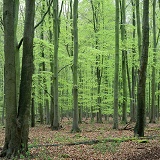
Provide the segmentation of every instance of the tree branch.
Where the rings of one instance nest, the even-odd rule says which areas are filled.
[[[73,64],[71,63],[61,68],[58,72],[59,73],[64,69],[69,66]]]
[[[35,30],[44,20],[47,14],[48,13],[53,2],[53,0],[51,0],[51,1],[46,12],[44,14],[41,19],[34,27]],[[19,43],[17,48],[20,49],[21,46],[23,42],[23,38],[22,37]]]
[[[49,11],[51,6],[53,2],[53,0],[52,0],[49,5],[47,10],[44,14],[39,22],[35,25],[34,29],[35,29],[44,21],[45,17]]]

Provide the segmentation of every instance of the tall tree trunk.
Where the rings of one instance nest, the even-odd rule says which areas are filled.
[[[15,10],[14,12],[14,7],[15,1],[5,0],[3,0],[3,12],[4,32],[4,51],[5,57],[4,76],[4,95],[5,93],[4,99],[6,111],[6,119],[5,138],[5,143],[3,149],[1,153],[1,157],[5,157],[6,155],[9,159],[13,154],[15,155],[18,149],[17,145],[14,145],[19,142],[17,132],[17,126],[16,122],[17,114],[16,93],[16,80],[15,61],[15,53],[14,55],[15,47],[15,43],[14,16]]]
[[[14,9],[15,12],[14,17],[14,28],[15,38],[14,36],[15,40],[15,52],[14,50],[15,54],[15,61],[16,77],[16,102],[18,107],[19,94],[20,80],[20,58],[18,45],[16,33],[17,33],[18,16],[19,10],[19,0],[15,0]]]
[[[21,153],[25,153],[28,149],[28,144],[29,122],[29,116],[31,96],[32,75],[33,71],[33,47],[34,25],[35,0],[30,0],[26,1],[25,22],[23,41],[23,48],[22,69],[21,78],[20,93],[18,110],[17,114],[16,91],[16,82],[15,61],[14,46],[15,42],[14,23],[14,5],[15,1],[4,0],[4,16],[5,38],[4,43],[5,41],[4,51],[5,49],[5,95],[6,117],[6,124],[5,139],[5,143],[1,155],[2,157],[7,156],[5,157],[9,158],[16,155]]]
[[[127,72],[126,67],[126,61],[127,51],[125,50],[126,44],[126,31],[125,27],[126,23],[126,10],[125,12],[126,8],[126,4],[125,0],[122,0],[121,3],[121,38],[123,45],[124,48],[122,50],[122,76],[123,92],[123,97],[122,112],[122,121],[123,123],[127,123],[127,85],[126,70]]]
[[[31,96],[32,80],[32,76],[34,67],[33,62],[33,46],[34,30],[34,26],[35,6],[35,0],[26,0],[25,22],[24,27],[23,46],[23,50],[22,67],[21,77],[20,90],[20,94],[18,111],[17,122],[18,127],[18,131],[20,142],[21,151],[23,152],[27,152],[28,150],[28,144],[29,124],[30,109],[31,101]]]
[[[113,125],[113,129],[118,129],[118,103],[119,105],[118,100],[118,92],[119,76],[119,0],[115,0],[116,7],[115,10],[115,14],[116,12],[115,17],[115,66],[114,81],[114,113],[113,118],[114,120]]]
[[[58,101],[58,55],[59,39],[59,24],[58,7],[58,0],[54,0],[53,7],[53,12],[54,24],[53,28],[54,32],[54,70],[53,68],[54,72],[54,76],[53,80],[54,86],[54,116],[52,129],[54,130],[58,130],[60,126],[59,110]]]
[[[51,129],[53,126],[54,112],[54,99],[53,95],[54,97],[54,93],[53,78],[53,73],[54,75],[53,67],[54,63],[53,65],[53,56],[51,50],[50,51],[50,72],[52,73],[51,82],[50,88],[51,92],[51,96],[50,107],[50,116],[49,120],[50,118]],[[53,36],[52,29],[53,31],[52,26],[52,16],[50,8],[48,13],[49,15],[48,22],[49,20],[49,42],[52,43],[53,43]],[[49,4],[47,2],[47,4],[49,8]]]
[[[144,0],[143,3],[143,32],[142,47],[142,51],[140,65],[138,81],[137,101],[138,104],[137,109],[137,121],[134,130],[134,134],[139,136],[142,137],[144,136],[145,120],[145,110],[146,106],[145,101],[145,94],[146,80],[146,76],[148,60],[148,56],[149,38],[149,0]]]
[[[135,102],[136,102],[135,93],[136,79],[136,75],[137,71],[136,73],[135,62],[135,56],[136,52],[135,47],[135,40],[136,30],[135,32],[136,21],[135,16],[136,18],[135,11],[135,4],[134,0],[131,0],[132,6],[132,23],[134,28],[133,29],[133,35],[132,33],[133,37],[132,35],[133,39],[132,52],[133,56],[132,57],[132,84],[131,97],[130,112],[130,120],[131,122],[135,122],[136,120],[136,110],[135,105],[136,107]]]
[[[80,129],[78,125],[78,82],[77,80],[78,76],[78,71],[77,73],[78,67],[78,29],[77,25],[78,13],[78,0],[74,0],[73,11],[73,27],[74,43],[74,52],[73,69],[73,119],[72,130],[70,131],[75,132],[80,132]]]
[[[139,58],[140,60],[142,49],[142,41],[141,26],[140,14],[139,3],[140,3],[139,0],[136,0],[136,15],[137,29],[138,43],[138,48]]]
[[[151,80],[152,86],[152,96],[151,111],[151,116],[150,123],[154,123],[156,122],[155,117],[156,119],[156,113],[155,98],[156,82],[155,78],[156,79],[155,75],[156,73],[155,63],[156,65],[156,46],[157,48],[156,43],[156,0],[153,0],[153,58],[152,73],[152,77],[151,75],[152,81]]]
[[[102,123],[102,118],[101,103],[101,99],[100,95],[101,89],[101,84],[102,74],[102,70],[99,66],[99,65],[101,62],[101,57],[100,55],[96,55],[96,69],[97,85],[97,104],[98,108],[97,117],[97,121],[98,123]],[[91,3],[93,18],[93,27],[95,35],[95,48],[98,49],[99,49],[99,39],[97,35],[98,31],[99,33],[100,28],[100,24],[99,20],[100,14],[99,16],[100,8],[100,2],[99,2],[96,4],[94,4],[92,0],[90,1]],[[102,60],[103,62],[103,58],[102,56]]]

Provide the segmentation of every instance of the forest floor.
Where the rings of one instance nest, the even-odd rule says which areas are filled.
[[[33,128],[30,128],[29,141],[29,150],[27,154],[27,158],[22,156],[18,159],[23,159],[30,160],[28,159],[37,160],[75,160],[156,160],[160,159],[160,124],[147,124],[145,131],[145,136],[143,139],[139,139],[135,138],[133,132],[133,128],[134,124],[126,125],[119,124],[119,130],[112,130],[112,123],[105,123],[101,124],[95,123],[90,123],[89,121],[85,121],[81,124],[79,126],[83,132],[77,133],[70,133],[71,129],[72,123],[66,119],[62,121],[63,128],[58,131],[51,131],[50,127],[46,125],[37,125]],[[4,140],[4,128],[0,128],[0,145],[2,150]]]

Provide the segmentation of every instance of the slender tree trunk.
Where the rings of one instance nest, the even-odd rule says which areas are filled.
[[[101,87],[102,71],[102,70],[99,66],[99,65],[101,62],[101,57],[102,56],[98,55],[96,57],[96,67],[97,65],[96,69],[97,85],[97,104],[98,108],[97,117],[97,121],[98,123],[102,123],[102,118],[101,103],[101,96],[100,98]],[[99,17],[100,7],[100,2],[99,2],[96,4],[94,4],[94,3],[92,0],[90,1],[91,3],[93,18],[93,27],[95,35],[95,48],[98,49],[99,47],[99,39],[97,35],[98,31],[99,33],[100,25],[99,19],[100,15]]]
[[[74,52],[73,69],[73,119],[72,130],[70,131],[75,132],[80,132],[80,130],[78,124],[78,83],[77,79],[78,75],[77,77],[78,72],[77,74],[78,66],[78,29],[77,25],[78,13],[78,0],[74,0],[73,11],[73,27],[74,43]]]
[[[159,118],[160,108],[160,96],[158,94],[158,100],[157,113],[157,119],[159,122]],[[160,83],[158,83],[158,91],[160,91]]]
[[[113,125],[113,129],[118,129],[118,103],[119,105],[118,100],[118,92],[119,76],[119,0],[115,0],[116,7],[115,10],[115,14],[116,12],[115,17],[115,67],[114,82],[114,113],[113,118],[114,120]]]
[[[31,103],[32,101],[31,106],[31,127],[35,127],[35,111],[34,98],[34,94],[32,97]]]
[[[135,60],[135,56],[136,52],[135,47],[135,40],[136,30],[135,32],[136,21],[135,16],[136,18],[135,11],[135,4],[134,0],[131,0],[132,6],[132,23],[134,28],[133,29],[133,39],[132,52],[133,56],[132,57],[132,84],[131,97],[130,112],[130,117],[131,117],[130,121],[132,122],[136,122],[136,108],[135,110],[136,102],[135,93],[136,79],[136,75]]]
[[[156,119],[156,113],[155,98],[156,82],[156,76],[155,78],[156,70],[155,66],[156,62],[156,46],[157,48],[156,43],[156,0],[153,0],[153,58],[152,73],[152,78],[151,76],[152,80],[151,82],[152,84],[152,96],[151,111],[151,116],[150,123],[154,123],[156,122],[155,117]]]
[[[142,51],[140,64],[138,84],[137,99],[138,106],[137,107],[137,120],[136,125],[134,130],[134,134],[139,136],[142,137],[144,136],[145,120],[145,110],[146,106],[145,101],[145,94],[146,80],[146,76],[148,60],[148,56],[149,38],[149,0],[144,0],[143,3],[143,32],[142,47]]]
[[[58,55],[59,39],[59,25],[58,27],[59,23],[58,10],[58,0],[55,0],[53,4],[53,8],[54,24],[54,52],[54,77],[53,81],[54,85],[54,116],[52,129],[54,130],[58,130],[60,126],[59,110],[58,101]]]
[[[141,26],[140,14],[139,3],[140,3],[139,0],[136,0],[136,15],[137,29],[138,43],[138,48],[139,58],[140,60],[142,49],[142,41]]]
[[[52,73],[51,82],[50,88],[51,92],[50,108],[50,116],[49,120],[50,118],[51,129],[53,126],[54,112],[54,99],[53,95],[54,97],[54,93],[53,78],[53,73],[54,75],[53,67],[54,63],[53,65],[53,56],[51,50],[50,51],[50,72]],[[51,12],[50,9],[48,13],[49,15],[49,20],[48,18],[49,24],[49,42],[52,43],[53,43],[53,36],[52,29],[53,31],[52,26],[52,20],[51,22],[52,18]]]
[[[125,13],[126,7],[125,8],[126,4],[125,0],[122,0],[121,9],[121,25],[122,23],[121,28],[121,38],[124,48],[122,50],[122,76],[123,92],[123,97],[122,112],[122,121],[123,123],[127,123],[127,81],[126,72],[127,74],[126,70],[127,72],[126,67],[126,61],[127,51],[125,50],[126,36],[126,31],[125,27],[126,23],[126,11]]]

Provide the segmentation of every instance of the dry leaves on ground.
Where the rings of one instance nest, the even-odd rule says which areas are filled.
[[[65,119],[62,123],[63,127],[60,131],[51,131],[50,127],[45,125],[38,125],[34,128],[30,128],[29,141],[29,151],[27,154],[27,158],[21,157],[21,159],[46,160],[59,160],[63,159],[68,160],[156,160],[160,159],[160,126],[157,124],[148,124],[145,130],[145,136],[150,137],[150,139],[134,140],[133,135],[133,130],[112,130],[112,124],[106,123],[101,124],[95,123],[84,123],[80,125],[82,132],[80,133],[70,133],[71,127],[71,122]],[[4,128],[0,128],[0,146],[3,146],[4,140]],[[88,145],[87,143],[93,141],[95,144]],[[112,141],[106,141],[109,139],[114,140]],[[124,128],[124,125],[119,127]],[[80,142],[80,144],[77,143]]]

